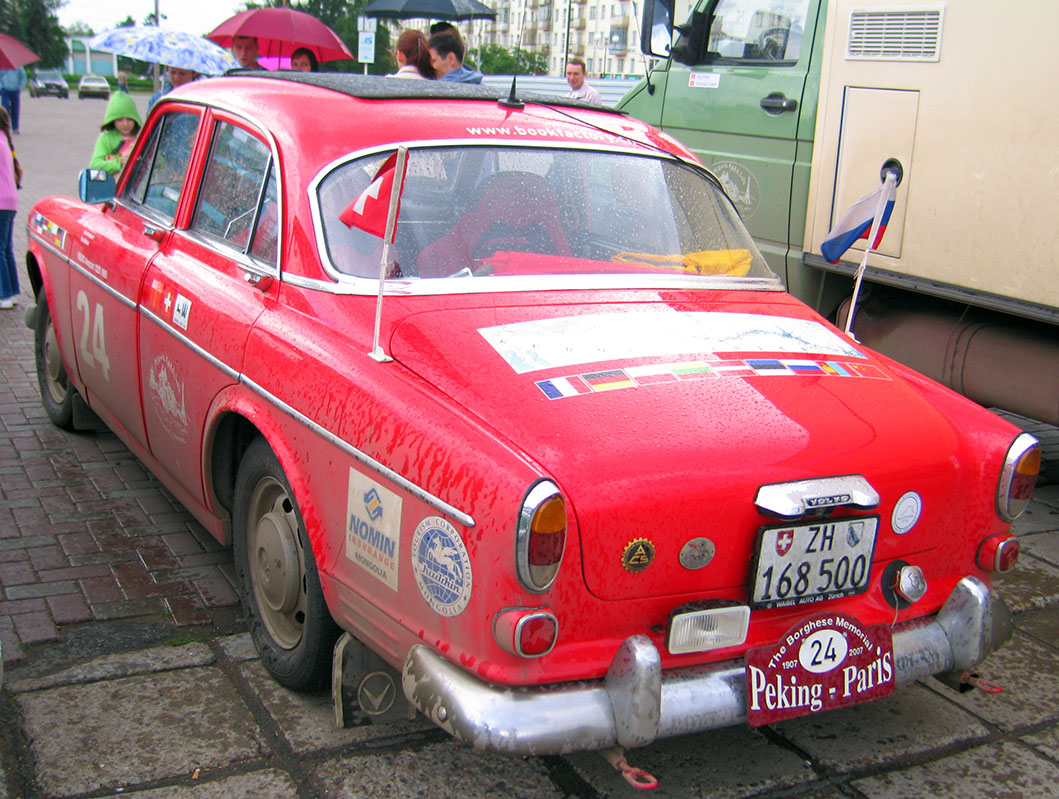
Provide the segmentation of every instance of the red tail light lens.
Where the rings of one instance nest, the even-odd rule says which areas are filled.
[[[494,622],[494,638],[505,651],[525,657],[540,657],[551,651],[555,644],[558,632],[558,623],[556,618],[550,611],[539,609],[513,609],[504,611],[497,616]]]
[[[1019,517],[1028,504],[1034,489],[1041,463],[1040,443],[1031,435],[1022,432],[1013,442],[1006,456],[998,486],[997,507],[999,515],[1007,521],[1013,521]]]
[[[977,558],[977,564],[983,571],[1008,572],[1016,565],[1019,554],[1019,543],[1015,536],[1009,535],[1000,535],[984,540],[980,547]]]
[[[549,481],[541,481],[532,487],[524,500],[519,519],[516,542],[516,569],[521,583],[529,590],[538,593],[547,590],[557,574],[565,548],[567,521],[566,503],[556,486]]]

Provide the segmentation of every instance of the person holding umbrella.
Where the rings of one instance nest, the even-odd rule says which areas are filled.
[[[247,69],[264,69],[258,62],[258,41],[256,36],[237,35],[232,38],[231,51],[233,56],[239,63],[242,68]]]
[[[0,70],[0,101],[9,115],[13,132],[19,134],[20,108],[20,96],[27,83],[27,78],[25,70],[21,65],[13,69]]]

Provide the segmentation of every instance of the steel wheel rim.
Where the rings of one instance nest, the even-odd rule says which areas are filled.
[[[291,501],[281,482],[268,476],[259,482],[252,493],[248,514],[247,551],[251,585],[262,621],[273,640],[283,649],[294,649],[302,639],[307,599],[304,562],[298,532],[298,521]]]
[[[60,405],[64,403],[68,395],[67,381],[54,327],[49,322],[43,343],[43,353],[44,369],[46,380],[46,387],[51,398],[55,403]]]

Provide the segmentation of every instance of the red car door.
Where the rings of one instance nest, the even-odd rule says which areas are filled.
[[[186,218],[151,263],[143,285],[143,319],[139,340],[144,417],[152,454],[189,495],[180,498],[189,504],[208,505],[202,482],[203,435],[209,409],[221,389],[237,382],[249,330],[277,287],[278,215],[274,150],[259,132],[231,117],[211,115],[207,118],[208,146],[204,161],[194,169],[195,196]]]
[[[69,302],[76,365],[88,402],[106,423],[141,453],[147,444],[140,400],[135,387],[139,386],[138,360],[128,344],[135,341],[139,322],[138,301],[146,267],[171,231],[199,118],[197,111],[178,115],[168,114],[155,120],[151,128],[140,135],[146,136],[115,203],[100,214],[86,214],[81,234],[73,244]],[[181,153],[172,140],[173,120],[181,116],[183,133],[191,136]],[[164,157],[169,169],[154,169]]]

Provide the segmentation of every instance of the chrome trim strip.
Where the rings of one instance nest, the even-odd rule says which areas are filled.
[[[628,637],[619,649],[605,679],[521,687],[488,684],[421,643],[411,647],[401,670],[404,695],[423,714],[454,737],[479,749],[521,755],[561,754],[573,751],[601,749],[616,745],[641,746],[658,739],[745,723],[747,702],[745,661],[741,659],[662,671],[658,651],[650,639],[643,635]],[[893,668],[896,685],[972,667],[1010,638],[1013,632],[1004,602],[976,577],[963,577],[936,616],[899,625],[893,629]]]
[[[244,375],[240,375],[240,382],[308,428],[364,465],[393,482],[436,509],[467,527],[474,527],[476,523],[473,517],[445,502],[337,436],[284,402]]]
[[[147,308],[141,305],[140,312],[146,317],[178,341],[183,344],[234,381],[239,382],[240,376],[238,370],[225,364],[188,337],[175,329],[170,323]]]
[[[104,282],[100,277],[72,259],[66,257],[66,261],[73,269],[117,300],[128,308],[135,311],[137,305],[136,301],[126,297],[115,289]]]

